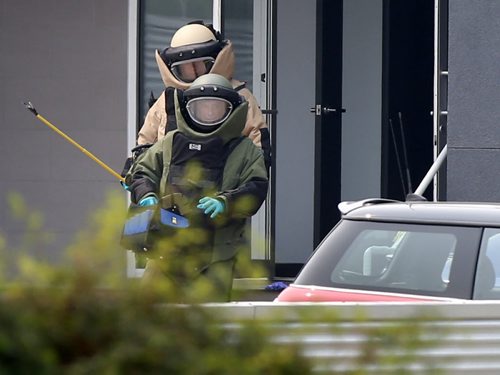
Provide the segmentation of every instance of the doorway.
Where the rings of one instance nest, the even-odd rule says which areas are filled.
[[[276,165],[275,233],[276,275],[294,277],[316,246],[340,218],[337,206],[340,201],[382,197],[404,200],[409,190],[414,190],[432,163],[433,145],[432,105],[433,91],[433,0],[332,0],[320,0],[306,4],[299,0],[278,0],[277,39],[277,116],[275,145]],[[403,132],[406,155],[403,154]],[[308,117],[304,111],[313,111]],[[389,119],[393,123],[392,134]]]
[[[310,110],[315,116],[315,147],[314,176],[314,246],[315,248],[333,227],[340,217],[337,207],[341,197],[342,118],[342,114],[345,110],[342,107],[342,48],[343,0],[318,0],[316,12],[316,98],[315,105]]]
[[[433,107],[434,19],[434,0],[384,0],[384,7],[383,75],[382,156],[382,197],[404,200],[408,193],[415,190],[433,162],[433,150],[434,144],[432,111]],[[432,189],[428,189],[424,195],[428,200],[432,200]]]
[[[274,230],[275,272],[277,277],[294,277],[322,238],[335,224],[338,219],[336,206],[340,198],[340,173],[342,121],[342,50],[342,0],[318,0],[310,3],[300,0],[277,0],[276,41],[276,106],[277,112],[273,150],[275,157],[274,182]]]

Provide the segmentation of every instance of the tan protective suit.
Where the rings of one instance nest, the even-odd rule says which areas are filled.
[[[151,144],[156,142],[165,136],[165,127],[167,123],[167,115],[165,101],[165,90],[149,110],[147,114],[143,125],[139,132],[137,142],[138,145]],[[243,88],[237,92],[244,97],[248,103],[248,112],[245,127],[242,134],[250,138],[258,147],[262,147],[260,128],[267,128],[261,111],[257,102],[250,90]],[[226,46],[220,51],[210,72],[220,74],[232,82],[233,89],[243,85],[243,82],[238,81],[233,78],[235,59],[232,43],[228,41]],[[157,50],[155,55],[162,79],[166,87],[173,87],[185,90],[189,88],[190,84],[178,80],[170,71]]]

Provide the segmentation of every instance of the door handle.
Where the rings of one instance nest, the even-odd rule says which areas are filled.
[[[345,113],[346,111],[346,109],[342,108],[340,110],[336,108],[326,107],[327,106],[323,107],[322,106],[318,104],[314,107],[311,107],[310,110],[311,113],[315,113],[316,116],[320,116],[324,114],[335,113]]]
[[[334,108],[326,107],[324,107],[322,108],[323,114],[332,113],[340,112],[341,113],[345,113],[347,109],[341,108],[340,111],[338,109]]]

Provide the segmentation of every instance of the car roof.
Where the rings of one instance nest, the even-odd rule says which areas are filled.
[[[345,220],[381,221],[386,222],[417,223],[448,225],[487,226],[496,227],[500,227],[500,204],[492,203],[466,202],[450,202],[408,201],[404,202],[377,198],[351,202],[343,202],[339,204],[339,208]]]

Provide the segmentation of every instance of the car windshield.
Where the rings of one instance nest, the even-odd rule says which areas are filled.
[[[456,276],[456,286],[449,291],[453,275],[470,275],[469,280],[473,279],[475,259],[479,245],[480,230],[476,228],[441,226],[437,225],[413,225],[397,223],[381,223],[343,220],[339,225],[322,243],[296,279],[297,284],[326,286],[420,294],[441,295],[470,298],[472,287]],[[463,256],[457,257],[457,252],[465,253],[467,259],[464,263]]]

